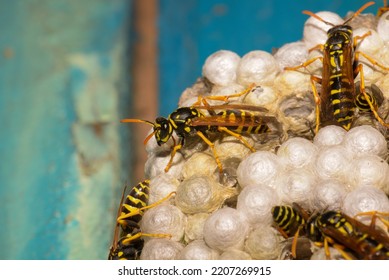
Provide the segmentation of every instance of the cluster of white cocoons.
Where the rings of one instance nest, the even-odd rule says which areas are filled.
[[[167,186],[169,177],[172,185],[160,197],[173,190],[177,192],[174,205],[162,204],[147,211],[142,218],[142,231],[155,234],[162,233],[171,235],[171,239],[161,238],[150,238],[142,254],[142,259],[218,259],[222,258],[263,259],[277,259],[282,249],[282,237],[272,226],[271,208],[277,205],[289,205],[297,203],[310,212],[318,211],[339,210],[353,218],[357,213],[372,211],[389,212],[389,166],[386,160],[388,152],[386,139],[378,130],[367,125],[352,128],[349,132],[338,126],[327,126],[318,131],[313,141],[298,137],[290,138],[279,147],[276,153],[268,151],[257,151],[245,157],[240,163],[237,169],[237,180],[241,188],[239,193],[231,187],[224,187],[211,177],[194,175],[178,183],[168,174],[158,176],[162,184]],[[237,195],[236,208],[223,205],[224,200]],[[158,180],[151,184],[158,186]]]
[[[294,112],[295,107],[279,109],[287,98],[302,98],[306,92],[311,99],[310,73],[320,76],[321,66],[320,60],[307,67],[308,71],[284,71],[284,67],[298,65],[320,53],[307,51],[317,44],[323,44],[327,38],[326,30],[332,27],[310,17],[305,24],[302,41],[284,45],[273,55],[261,50],[251,51],[242,57],[231,51],[221,50],[209,56],[203,67],[203,76],[212,86],[208,95],[225,95],[243,90],[252,83],[261,86],[237,100],[228,101],[264,107],[279,120],[286,135],[275,147],[267,148],[250,136],[244,138],[258,150],[253,153],[231,135],[215,142],[215,148],[225,170],[233,176],[225,183],[221,182],[213,153],[209,147],[198,137],[199,145],[191,144],[190,148],[183,147],[176,155],[169,171],[165,173],[164,169],[169,161],[173,140],[159,147],[153,138],[146,144],[149,157],[145,169],[146,177],[151,179],[150,203],[155,203],[172,192],[176,193],[174,197],[146,211],[141,222],[142,232],[150,234],[165,234],[171,237],[144,237],[145,243],[140,259],[278,259],[282,251],[284,239],[274,227],[271,210],[273,206],[298,204],[310,212],[339,210],[352,217],[359,213],[370,211],[389,212],[389,173],[387,140],[381,132],[371,125],[358,125],[347,131],[339,126],[325,126],[314,135],[315,109],[314,102],[299,112],[302,118],[287,112]],[[373,32],[360,45],[364,52],[375,58],[384,65],[389,65],[387,50],[389,46],[389,11],[379,19],[377,29],[354,28],[355,34],[361,35],[369,31]],[[389,92],[388,73],[381,71],[377,75],[366,67],[366,84],[377,83],[387,99]],[[180,101],[180,106],[188,106],[197,100],[195,86],[184,94],[185,98]],[[345,20],[331,12],[319,12],[318,16],[334,24],[342,24]],[[304,136],[295,132],[301,130],[309,131]],[[312,258],[321,258],[319,250]]]

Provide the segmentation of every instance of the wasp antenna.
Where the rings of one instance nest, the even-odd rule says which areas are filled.
[[[355,12],[353,16],[346,20],[344,23],[345,24],[352,20],[352,19],[356,17],[364,10],[368,7],[375,4],[375,2],[373,1],[371,1],[363,5],[360,9]]]
[[[123,119],[119,121],[122,123],[146,123],[152,126],[154,126],[154,123],[146,120],[136,119]]]
[[[310,11],[306,10],[302,11],[302,13],[310,16],[313,17],[326,24],[334,27],[335,25],[333,23],[326,21],[320,17],[316,14]]]
[[[154,136],[155,132],[154,130],[153,132],[148,135],[144,141],[144,145],[146,145],[149,140]]]

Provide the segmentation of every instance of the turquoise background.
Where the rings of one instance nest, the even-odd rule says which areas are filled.
[[[1,124],[0,159],[0,259],[105,259],[113,230],[114,217],[121,190],[126,181],[134,183],[128,173],[131,151],[129,126],[121,126],[117,121],[131,112],[131,78],[129,67],[131,60],[131,46],[137,38],[132,29],[132,0],[89,0],[77,1],[55,0],[28,0],[12,1],[0,0],[0,116]],[[270,51],[286,43],[301,39],[303,22],[308,18],[300,12],[306,8],[313,11],[332,10],[344,16],[348,10],[357,10],[366,1],[197,1],[161,0],[159,4],[160,15],[156,20],[158,28],[160,115],[168,115],[176,106],[179,95],[201,75],[201,68],[207,56],[220,49],[232,50],[241,55],[256,49]],[[381,3],[366,11],[375,12]]]
[[[269,52],[280,47],[286,43],[301,40],[304,22],[308,19],[308,15],[302,14],[303,9],[315,12],[327,10],[337,13],[343,17],[350,11],[355,11],[369,1],[363,0],[348,1],[322,0],[274,0],[270,1],[252,0],[209,1],[193,0],[180,1],[176,0],[161,0],[159,24],[160,34],[159,38],[160,56],[159,66],[160,72],[160,115],[167,116],[176,108],[178,99],[181,94],[188,86],[192,85],[201,74],[202,66],[208,56],[217,51],[222,49],[234,51],[241,56],[252,50],[264,50]],[[376,4],[366,9],[364,13],[376,13],[377,9],[384,4],[376,0]]]

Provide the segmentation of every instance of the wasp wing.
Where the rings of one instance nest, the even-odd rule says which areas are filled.
[[[124,199],[127,187],[127,183],[123,189],[121,198],[119,206],[117,212],[115,223],[115,227],[112,245],[111,245],[108,257],[108,260],[111,260],[116,257],[115,256],[117,246],[119,237],[119,224],[117,221],[121,213],[122,206]]]
[[[190,125],[194,127],[202,126],[227,127],[242,127],[246,128],[251,127],[265,126],[270,128],[270,127],[279,127],[279,124],[275,117],[269,117],[269,116],[252,119],[247,118],[243,119],[241,118],[233,120],[226,120],[225,118],[218,116],[207,116],[193,119]]]
[[[240,110],[257,112],[266,113],[268,112],[268,109],[259,106],[244,104],[224,104],[220,105],[205,105],[191,106],[194,108],[204,110]]]
[[[378,228],[373,228],[364,224],[361,222],[342,213],[343,218],[352,225],[352,230],[348,233],[345,231],[337,229],[335,226],[328,224],[324,227],[320,227],[320,231],[326,236],[332,238],[337,243],[344,246],[353,252],[358,258],[365,259],[389,259],[389,237],[382,231]]]

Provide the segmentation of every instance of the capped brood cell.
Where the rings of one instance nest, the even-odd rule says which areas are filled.
[[[321,50],[307,51],[311,48],[326,41],[328,29],[333,27],[314,18],[309,18],[305,23],[303,41],[286,44],[274,54],[258,50],[249,52],[241,57],[232,51],[222,50],[210,55],[204,63],[202,77],[182,94],[179,106],[193,106],[201,97],[206,99],[200,105],[207,116],[215,114],[205,106],[216,106],[215,113],[235,105],[261,107],[261,114],[274,117],[279,123],[278,127],[271,126],[271,134],[259,135],[242,134],[242,139],[254,148],[255,153],[235,137],[218,131],[208,131],[204,133],[215,146],[215,150],[224,170],[220,173],[212,150],[198,135],[188,136],[183,147],[176,153],[169,172],[165,173],[164,169],[171,157],[171,152],[174,142],[171,138],[167,144],[159,146],[153,138],[146,145],[149,158],[145,167],[146,176],[151,179],[150,203],[158,201],[173,191],[177,192],[175,198],[144,212],[141,229],[144,233],[170,234],[171,238],[146,238],[141,259],[267,259],[286,258],[284,252],[291,242],[284,239],[272,225],[271,207],[279,205],[296,203],[309,213],[320,213],[331,210],[340,211],[352,217],[362,212],[371,211],[389,212],[388,131],[376,121],[373,113],[356,110],[354,127],[347,131],[338,125],[331,124],[320,128],[315,134],[316,108],[310,81],[312,74],[320,77],[323,66],[320,59],[300,71],[285,71],[284,67],[293,67],[322,54]],[[360,49],[387,65],[389,60],[386,26],[389,16],[387,12],[379,20],[378,26],[360,44]],[[367,88],[374,84],[382,91],[384,100],[378,110],[379,115],[387,119],[389,91],[388,74],[384,70],[364,65]],[[305,251],[314,252],[311,259],[326,259],[324,252],[303,236]],[[333,24],[343,24],[344,19],[331,12],[318,12],[319,16]],[[369,31],[362,21],[355,21],[354,36],[362,35]],[[340,259],[339,251],[331,247],[331,258]],[[238,97],[230,97],[250,87],[250,91]],[[358,218],[370,225],[371,217],[364,216]],[[213,100],[210,96],[230,96],[223,100]],[[226,127],[234,127],[225,122]],[[178,136],[173,134],[177,142]]]

